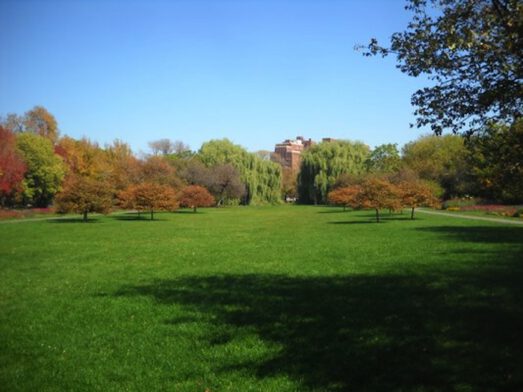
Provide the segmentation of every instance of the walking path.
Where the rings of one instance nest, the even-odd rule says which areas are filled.
[[[456,218],[469,219],[474,220],[478,220],[497,223],[510,224],[519,225],[523,225],[523,220],[519,221],[517,220],[513,220],[498,218],[494,218],[475,216],[458,214],[441,212],[429,210],[421,209],[417,208],[416,211],[417,212],[434,215],[446,216]]]

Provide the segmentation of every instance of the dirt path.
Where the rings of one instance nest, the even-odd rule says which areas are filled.
[[[508,224],[519,225],[523,225],[523,220],[521,221],[505,219],[498,218],[494,218],[475,216],[465,215],[435,211],[422,209],[416,209],[416,211],[421,213],[434,215],[445,216],[456,218],[469,219],[474,220],[478,220],[490,222]]]

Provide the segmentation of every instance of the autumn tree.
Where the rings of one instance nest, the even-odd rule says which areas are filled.
[[[353,185],[334,189],[328,195],[328,202],[334,205],[343,206],[344,212],[347,207],[355,208],[359,208],[361,206],[362,202],[361,203],[362,187],[359,185]]]
[[[193,212],[197,212],[197,207],[210,207],[215,205],[215,199],[209,192],[206,188],[198,185],[190,185],[182,189],[178,198],[180,205],[183,207],[193,208]]]
[[[55,155],[52,142],[48,139],[33,133],[23,132],[17,136],[17,148],[27,166],[27,169],[23,183],[23,193],[24,201],[40,207],[46,207],[51,201],[54,195],[60,190],[60,186],[65,174],[65,168],[61,158]]]
[[[396,55],[399,69],[410,76],[426,75],[432,84],[415,92],[410,102],[415,106],[416,124],[419,128],[428,125],[437,135],[447,128],[455,132],[465,129],[469,134],[479,130],[493,122],[511,125],[522,115],[523,105],[523,8],[520,0],[409,0],[406,9],[413,13],[412,19],[403,32],[394,33],[391,38],[390,46],[381,46],[375,39],[371,40],[365,55]]]
[[[66,136],[60,139],[55,147],[55,151],[64,161],[70,175],[94,178],[100,180],[105,180],[108,175],[108,169],[103,151],[97,143],[92,142],[86,138],[78,140]]]
[[[23,188],[23,181],[26,170],[26,166],[22,158],[16,148],[16,135],[11,131],[0,126],[0,205],[5,206],[8,200],[12,198],[16,192],[21,192]]]
[[[107,182],[100,181],[89,177],[75,176],[70,176],[65,182],[62,191],[56,195],[55,204],[58,212],[66,213],[73,212],[82,214],[84,223],[88,220],[88,213],[101,213],[106,214],[111,210],[112,204],[112,198],[113,192],[110,186]]]
[[[147,182],[135,185],[132,185],[125,190],[119,193],[118,197],[122,206],[135,209],[139,211],[146,211],[150,213],[151,220],[154,220],[154,211],[175,211],[179,206],[176,195],[176,193],[172,187],[155,183]]]
[[[181,185],[181,181],[174,168],[165,157],[155,156],[147,158],[142,164],[140,182],[156,183],[157,184],[170,186],[178,189]]]
[[[375,210],[376,216],[376,221],[380,223],[380,209],[386,208],[392,210],[396,210],[401,208],[400,192],[398,188],[387,180],[385,179],[374,177],[370,177],[362,182],[361,187],[361,192],[356,196],[361,208],[370,208]]]
[[[114,140],[112,144],[105,146],[104,153],[104,158],[106,163],[105,167],[107,172],[106,176],[108,180],[116,190],[123,190],[132,184],[140,181],[142,168],[139,160],[134,156],[130,147],[128,144],[120,140]]]
[[[415,208],[422,206],[435,206],[439,203],[434,193],[434,189],[427,183],[419,180],[417,181],[405,181],[400,183],[398,187],[399,189],[399,194],[401,198],[401,204],[406,207],[411,208],[411,219],[414,219]]]
[[[50,140],[54,144],[58,139],[59,134],[57,121],[53,115],[42,106],[35,106],[34,108],[25,113],[24,120],[24,130],[27,132],[31,132],[46,138]]]

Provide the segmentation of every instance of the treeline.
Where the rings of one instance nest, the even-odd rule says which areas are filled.
[[[183,142],[163,139],[150,142],[151,154],[137,158],[125,142],[117,140],[103,147],[87,139],[78,140],[59,134],[57,120],[45,108],[37,106],[23,115],[10,114],[0,120],[0,207],[46,207],[52,204],[62,211],[106,211],[115,206],[139,210],[174,209],[180,205],[195,208],[206,205],[265,204],[294,199],[306,204],[326,204],[331,191],[361,184],[364,178],[384,179],[393,184],[409,181],[420,181],[428,185],[438,198],[477,197],[489,201],[514,204],[523,202],[523,123],[520,119],[511,125],[493,125],[468,137],[456,135],[424,136],[405,145],[400,151],[396,144],[385,144],[372,149],[360,142],[330,141],[314,145],[302,153],[301,167],[298,174],[270,160],[268,152],[252,153],[226,139],[205,142],[198,151],[192,151]]]
[[[90,212],[104,212],[116,206],[152,212],[159,209],[173,210],[180,205],[193,208],[212,205],[278,203],[281,198],[281,169],[278,164],[265,160],[226,140],[215,140],[205,143],[198,152],[193,152],[185,144],[164,139],[149,143],[153,153],[140,158],[133,154],[128,144],[118,140],[103,147],[85,138],[78,140],[66,136],[60,137],[56,120],[44,107],[35,107],[22,116],[10,114],[0,120],[0,207],[46,207],[53,204],[61,211],[75,211],[85,215]]]
[[[301,167],[296,186],[297,197],[300,202],[308,204],[324,204],[328,202],[327,195],[335,189],[359,184],[364,177],[381,178],[397,182],[402,178],[410,181],[419,180],[430,185],[436,195],[444,200],[463,197],[474,197],[491,202],[514,204],[523,203],[523,120],[518,120],[512,125],[493,125],[482,131],[466,137],[458,135],[448,135],[442,136],[428,135],[406,144],[400,152],[396,144],[385,144],[377,147],[373,150],[361,143],[348,141],[331,141],[318,144],[305,151],[302,155]]]

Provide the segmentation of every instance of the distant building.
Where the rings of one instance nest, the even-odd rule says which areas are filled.
[[[276,144],[274,152],[271,156],[272,160],[279,163],[283,166],[289,168],[293,171],[298,171],[300,166],[301,153],[315,143],[311,139],[305,140],[303,136],[299,136],[294,140],[288,139],[281,143]]]

